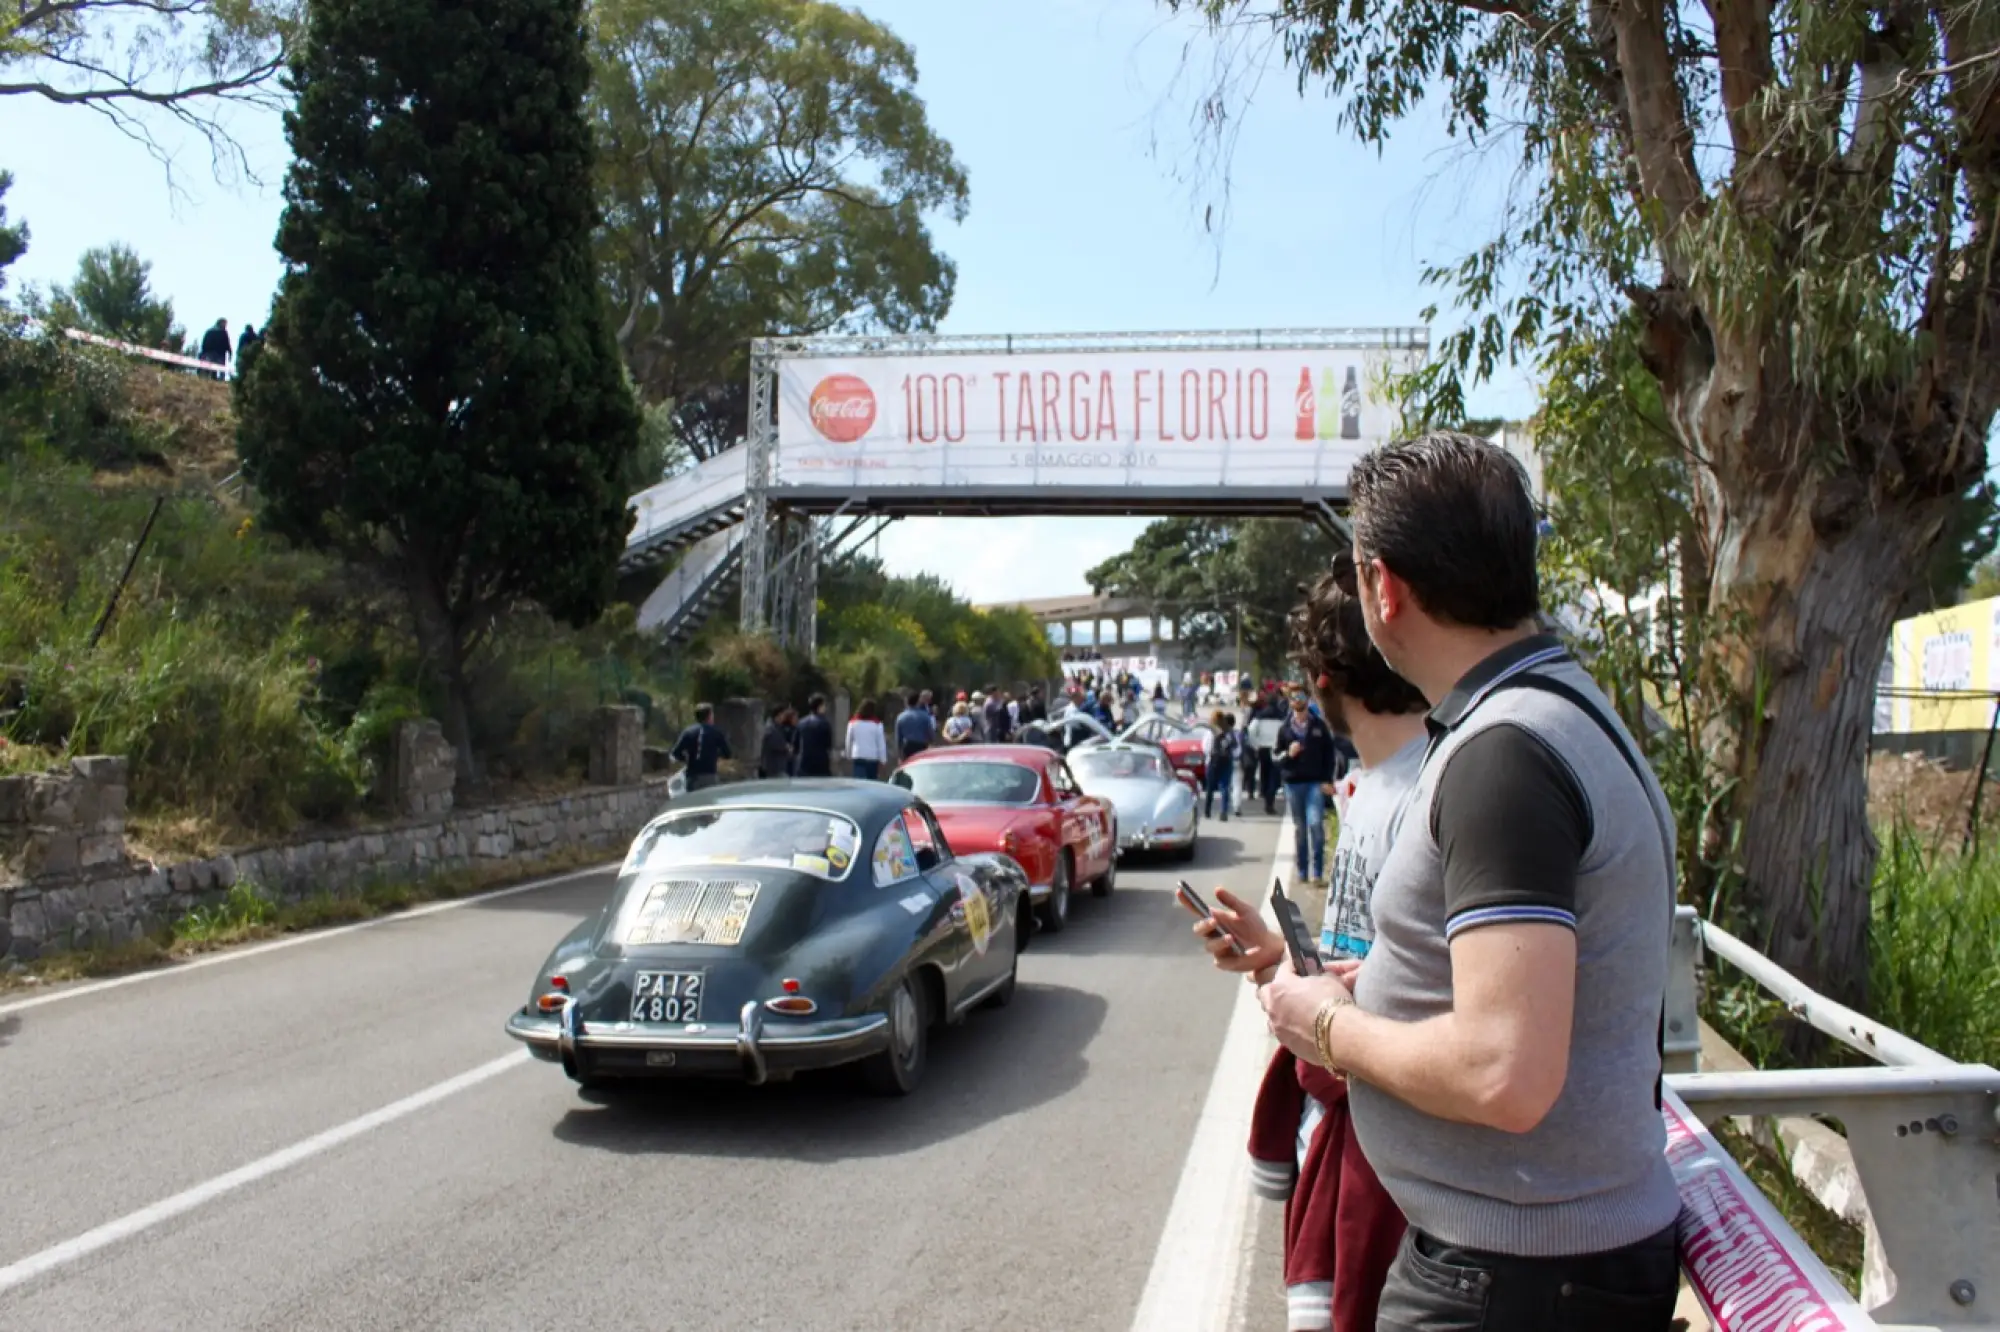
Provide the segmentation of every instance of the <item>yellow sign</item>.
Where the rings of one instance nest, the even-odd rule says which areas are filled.
[[[1894,626],[1891,651],[1894,694],[1887,729],[1899,734],[1987,730],[1993,719],[1994,701],[1989,693],[2000,689],[2000,598],[1990,598],[1902,620]]]

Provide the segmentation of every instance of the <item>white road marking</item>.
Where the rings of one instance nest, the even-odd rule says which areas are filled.
[[[1246,1305],[1247,1244],[1255,1229],[1249,1224],[1252,1201],[1247,1143],[1257,1091],[1274,1044],[1253,986],[1239,981],[1223,1044],[1132,1326],[1132,1332],[1218,1332],[1231,1327]],[[1271,874],[1279,877],[1292,861],[1289,816],[1278,829]]]
[[[526,1050],[518,1050],[178,1193],[0,1269],[0,1294],[184,1214],[217,1198],[282,1171],[522,1065],[532,1058]]]
[[[304,932],[264,943],[205,954],[188,961],[141,972],[66,987],[25,1000],[0,1006],[0,1017],[109,990],[172,977],[289,948],[329,940],[363,930],[419,918],[532,891],[617,868],[622,862],[610,860],[601,864],[484,893],[432,903],[343,926]]]

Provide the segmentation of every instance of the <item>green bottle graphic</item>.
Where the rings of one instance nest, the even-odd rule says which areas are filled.
[[[1327,367],[1323,372],[1317,403],[1317,434],[1319,439],[1328,440],[1335,438],[1339,425],[1339,397],[1333,370]]]
[[[1360,419],[1361,401],[1356,369],[1351,366],[1346,369],[1345,381],[1341,398],[1340,435],[1344,440],[1359,440],[1361,433]]]

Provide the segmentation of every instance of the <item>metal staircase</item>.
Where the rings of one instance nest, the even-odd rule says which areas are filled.
[[[621,569],[629,571],[655,563],[677,550],[741,522],[747,509],[746,466],[748,450],[739,446],[702,461],[693,468],[663,480],[630,498],[637,517],[621,561]]]
[[[683,556],[639,609],[638,626],[675,644],[685,643],[740,585],[747,502],[745,461],[748,450],[738,447],[708,459],[633,496],[630,502],[638,514],[620,563],[621,570],[633,571],[662,563],[681,551]]]

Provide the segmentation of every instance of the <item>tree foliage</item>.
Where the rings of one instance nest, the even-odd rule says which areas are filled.
[[[1316,571],[1327,568],[1339,543],[1323,530],[1292,520],[1268,519],[1225,521],[1172,517],[1149,524],[1129,550],[1087,571],[1086,576],[1095,594],[1128,600],[1172,620],[1177,641],[1197,652],[1212,652],[1233,641],[1237,631],[1266,675],[1283,675],[1287,667],[1287,616]]]
[[[294,153],[277,243],[287,265],[262,349],[238,384],[239,452],[274,530],[379,564],[408,597],[423,655],[448,689],[445,726],[470,774],[468,665],[510,605],[530,599],[571,625],[591,622],[605,606],[630,520],[623,495],[640,428],[590,264],[592,135],[582,106],[589,75],[579,0],[316,0],[308,39],[290,70],[298,104],[285,120]]]
[[[1013,608],[983,610],[972,607],[935,575],[891,576],[873,556],[850,552],[828,563],[820,573],[822,658],[831,674],[859,698],[898,688],[972,688],[1053,677],[1058,668],[1057,654],[1039,624],[1027,612]]]
[[[26,222],[8,223],[4,199],[13,182],[12,174],[0,169],[0,294],[4,294],[6,282],[6,269],[26,253],[30,236]]]
[[[1517,185],[1486,242],[1428,274],[1470,318],[1411,388],[1417,418],[1459,416],[1465,387],[1506,362],[1569,346],[1603,344],[1626,317],[1636,319],[1636,353],[1686,465],[1690,557],[1713,633],[1697,678],[1719,696],[1706,739],[1732,794],[1711,839],[1737,846],[1744,905],[1780,963],[1850,1000],[1861,999],[1874,842],[1865,811],[1865,767],[1875,674],[1894,615],[1908,603],[1967,492],[1981,480],[2000,387],[2000,270],[2000,5],[1990,0],[1641,0],[1277,0],[1266,26],[1302,83],[1331,90],[1344,127],[1377,146],[1432,97],[1454,135],[1518,155]],[[1174,0],[1245,34],[1240,0]]]
[[[914,52],[888,30],[849,8],[816,0],[596,0],[591,15],[597,83],[592,102],[603,152],[598,178],[605,223],[599,251],[602,276],[620,318],[619,343],[646,397],[679,402],[683,437],[704,457],[740,439],[747,409],[748,343],[755,337],[882,329],[904,331],[933,329],[950,304],[955,268],[936,248],[926,218],[936,210],[961,219],[967,204],[966,174],[928,122],[917,94]]]
[[[55,287],[49,297],[49,314],[54,321],[107,337],[177,353],[185,351],[186,331],[177,323],[171,301],[154,295],[150,285],[151,265],[127,245],[115,244],[88,250],[80,257],[76,277],[68,287]]]
[[[275,84],[303,16],[304,0],[23,0],[0,7],[0,96],[36,96],[51,102],[96,110],[124,132],[159,151],[148,114],[162,116],[201,135],[218,154],[231,153],[241,165],[245,160],[216,113],[228,104],[276,105]]]

